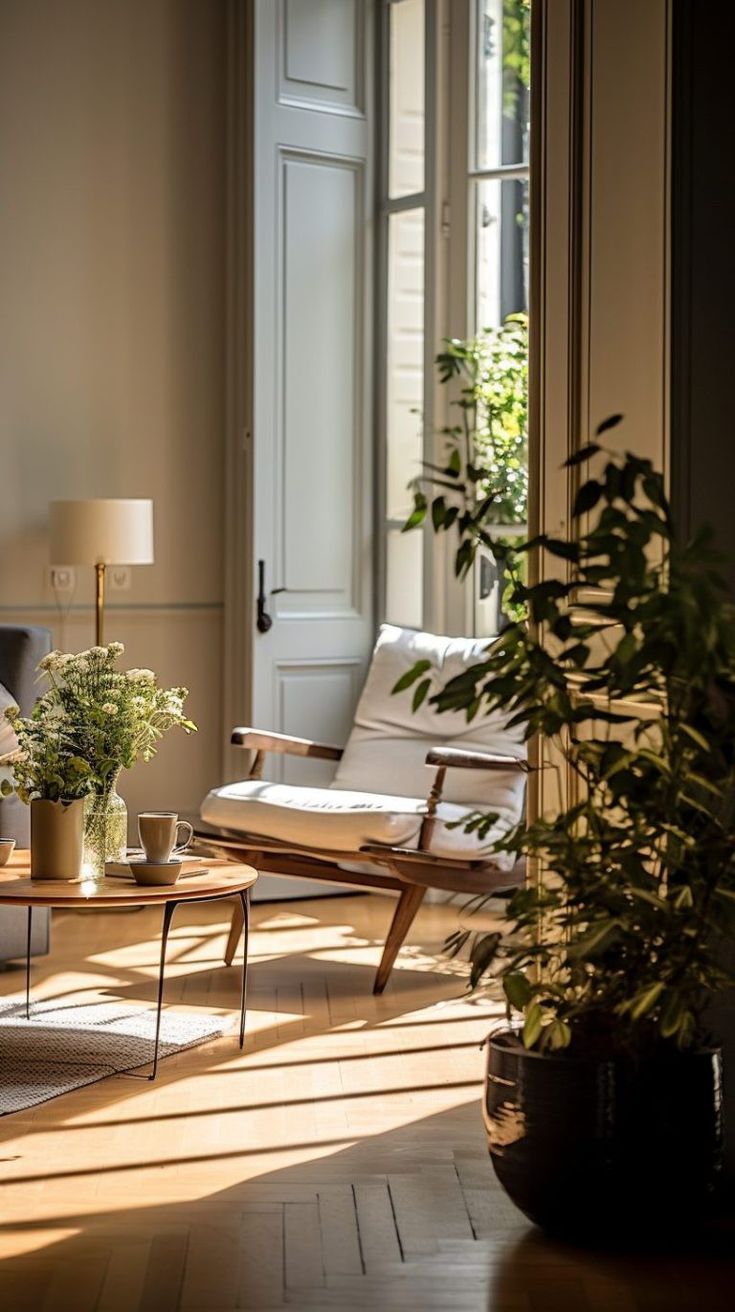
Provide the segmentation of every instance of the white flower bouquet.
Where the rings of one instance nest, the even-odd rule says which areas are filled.
[[[106,837],[108,804],[121,769],[133,766],[137,760],[151,760],[164,733],[176,726],[191,734],[197,727],[183,712],[188,690],[182,687],[160,688],[153,672],[146,669],[119,670],[116,663],[124,651],[123,645],[115,642],[75,654],[53,651],[40,662],[39,670],[48,677],[48,688],[38,699],[30,717],[23,718],[16,706],[5,711],[18,739],[18,749],[12,756],[13,782],[3,781],[3,792],[15,791],[25,803],[38,799],[68,801],[89,795],[94,799],[87,819],[87,838],[99,848],[97,865],[111,855]]]

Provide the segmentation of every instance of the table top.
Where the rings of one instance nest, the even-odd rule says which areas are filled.
[[[257,870],[245,864],[206,858],[209,869],[206,874],[181,877],[175,884],[143,886],[123,878],[108,877],[102,880],[60,881],[43,881],[30,878],[30,853],[26,850],[16,850],[6,865],[0,868],[0,905],[39,906],[62,908],[93,904],[99,907],[127,905],[163,904],[168,901],[180,901],[231,896],[250,888],[257,879]]]

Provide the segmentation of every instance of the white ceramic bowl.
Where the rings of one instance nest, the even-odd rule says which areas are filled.
[[[145,860],[134,860],[129,863],[130,868],[137,883],[144,886],[165,885],[172,885],[176,883],[181,872],[183,863],[180,859],[173,859],[166,862],[153,862]]]
[[[6,865],[16,845],[16,839],[0,839],[0,867]]]

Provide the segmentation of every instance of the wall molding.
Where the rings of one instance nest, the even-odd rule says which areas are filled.
[[[150,619],[196,613],[221,615],[225,605],[221,602],[193,602],[191,603],[151,603],[105,604],[105,615],[124,613],[127,617]],[[94,613],[94,603],[81,603],[63,606],[52,603],[31,603],[27,605],[0,604],[0,614],[16,618],[31,615],[46,615],[61,619],[71,616],[88,616]]]

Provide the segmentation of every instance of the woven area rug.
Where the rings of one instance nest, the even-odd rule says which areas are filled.
[[[116,1073],[130,1071],[152,1060],[155,1034],[155,1006],[145,1009],[114,1002],[83,1004],[32,1001],[30,1021],[25,1019],[25,996],[15,995],[0,1000],[0,1115],[21,1111]],[[233,1027],[234,1019],[163,1010],[161,1024],[159,1059],[223,1035]]]

